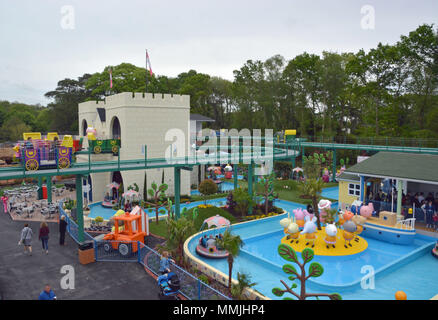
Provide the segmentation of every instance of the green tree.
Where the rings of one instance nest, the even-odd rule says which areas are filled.
[[[228,287],[230,291],[232,287],[232,280],[232,272],[234,260],[238,255],[242,246],[243,246],[243,242],[239,235],[234,235],[227,229],[224,233],[222,238],[217,240],[217,245],[227,251],[228,255],[227,259],[229,272],[228,273]]]
[[[341,300],[342,298],[339,294],[335,293],[331,294],[321,293],[310,293],[306,292],[306,281],[312,277],[318,277],[322,275],[324,271],[322,265],[316,262],[312,262],[309,266],[308,274],[306,271],[306,264],[313,260],[314,254],[313,250],[309,248],[305,248],[302,252],[301,255],[303,262],[299,261],[297,254],[292,247],[286,244],[281,244],[278,248],[278,252],[281,257],[286,260],[294,263],[298,265],[299,271],[291,264],[284,264],[282,270],[289,275],[289,280],[293,281],[298,280],[300,283],[300,293],[296,293],[293,289],[297,288],[297,284],[293,282],[292,286],[287,285],[285,281],[281,280],[280,281],[286,289],[276,288],[272,289],[273,294],[279,297],[283,296],[285,293],[289,293],[299,300],[306,300],[307,298],[314,297],[318,299],[320,297],[327,297],[331,300]],[[285,297],[284,300],[293,300],[293,298]]]

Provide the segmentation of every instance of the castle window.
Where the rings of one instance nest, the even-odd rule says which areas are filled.
[[[84,119],[82,122],[82,135],[85,136],[86,136],[86,131],[88,127],[87,121]]]

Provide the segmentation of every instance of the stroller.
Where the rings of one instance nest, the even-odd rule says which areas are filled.
[[[159,297],[161,299],[173,299],[177,300],[180,287],[180,282],[178,276],[173,272],[169,272],[158,277],[157,280],[158,285],[160,290]]]

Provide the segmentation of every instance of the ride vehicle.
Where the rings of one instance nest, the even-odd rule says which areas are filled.
[[[113,153],[113,155],[117,155],[121,146],[121,142],[120,138],[114,139],[97,139],[96,136],[97,133],[95,129],[91,127],[88,127],[86,131],[88,140],[89,150],[93,152],[94,154],[107,153]]]
[[[73,155],[75,151],[74,145],[74,141],[71,135],[65,135],[61,142],[57,133],[55,132],[48,133],[45,139],[42,138],[41,133],[37,132],[33,132],[31,133],[23,133],[23,141],[20,141],[13,149],[15,152],[15,157],[18,162],[22,164],[26,171],[33,171],[41,169],[57,168],[62,169],[69,168],[73,162]]]
[[[197,254],[206,258],[210,258],[219,259],[228,257],[229,253],[223,249],[218,246],[217,241],[222,238],[222,234],[214,232],[215,233],[208,235],[210,236],[205,235],[199,239],[199,241],[196,247],[196,252]],[[208,229],[213,226],[217,227],[215,231],[219,228],[224,227],[228,228],[230,225],[230,221],[221,216],[217,215],[206,219],[201,227],[200,232],[206,225]]]

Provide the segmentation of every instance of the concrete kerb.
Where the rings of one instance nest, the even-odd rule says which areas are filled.
[[[204,274],[218,281],[222,284],[226,286],[228,285],[228,275],[217,269],[212,267],[199,259],[191,253],[188,247],[189,242],[194,238],[200,235],[209,231],[217,229],[218,228],[213,228],[215,229],[210,229],[199,232],[193,235],[186,240],[184,244],[184,254],[188,262],[195,268]],[[246,288],[244,294],[252,300],[271,300],[270,298],[263,295],[255,290],[250,288]],[[287,215],[287,211],[283,211],[283,213],[272,217],[268,217],[255,220],[242,222],[233,224],[230,226],[235,226],[249,223],[253,223],[257,221],[263,220],[270,219],[283,215]],[[238,281],[236,279],[232,279],[232,284],[238,284]]]

